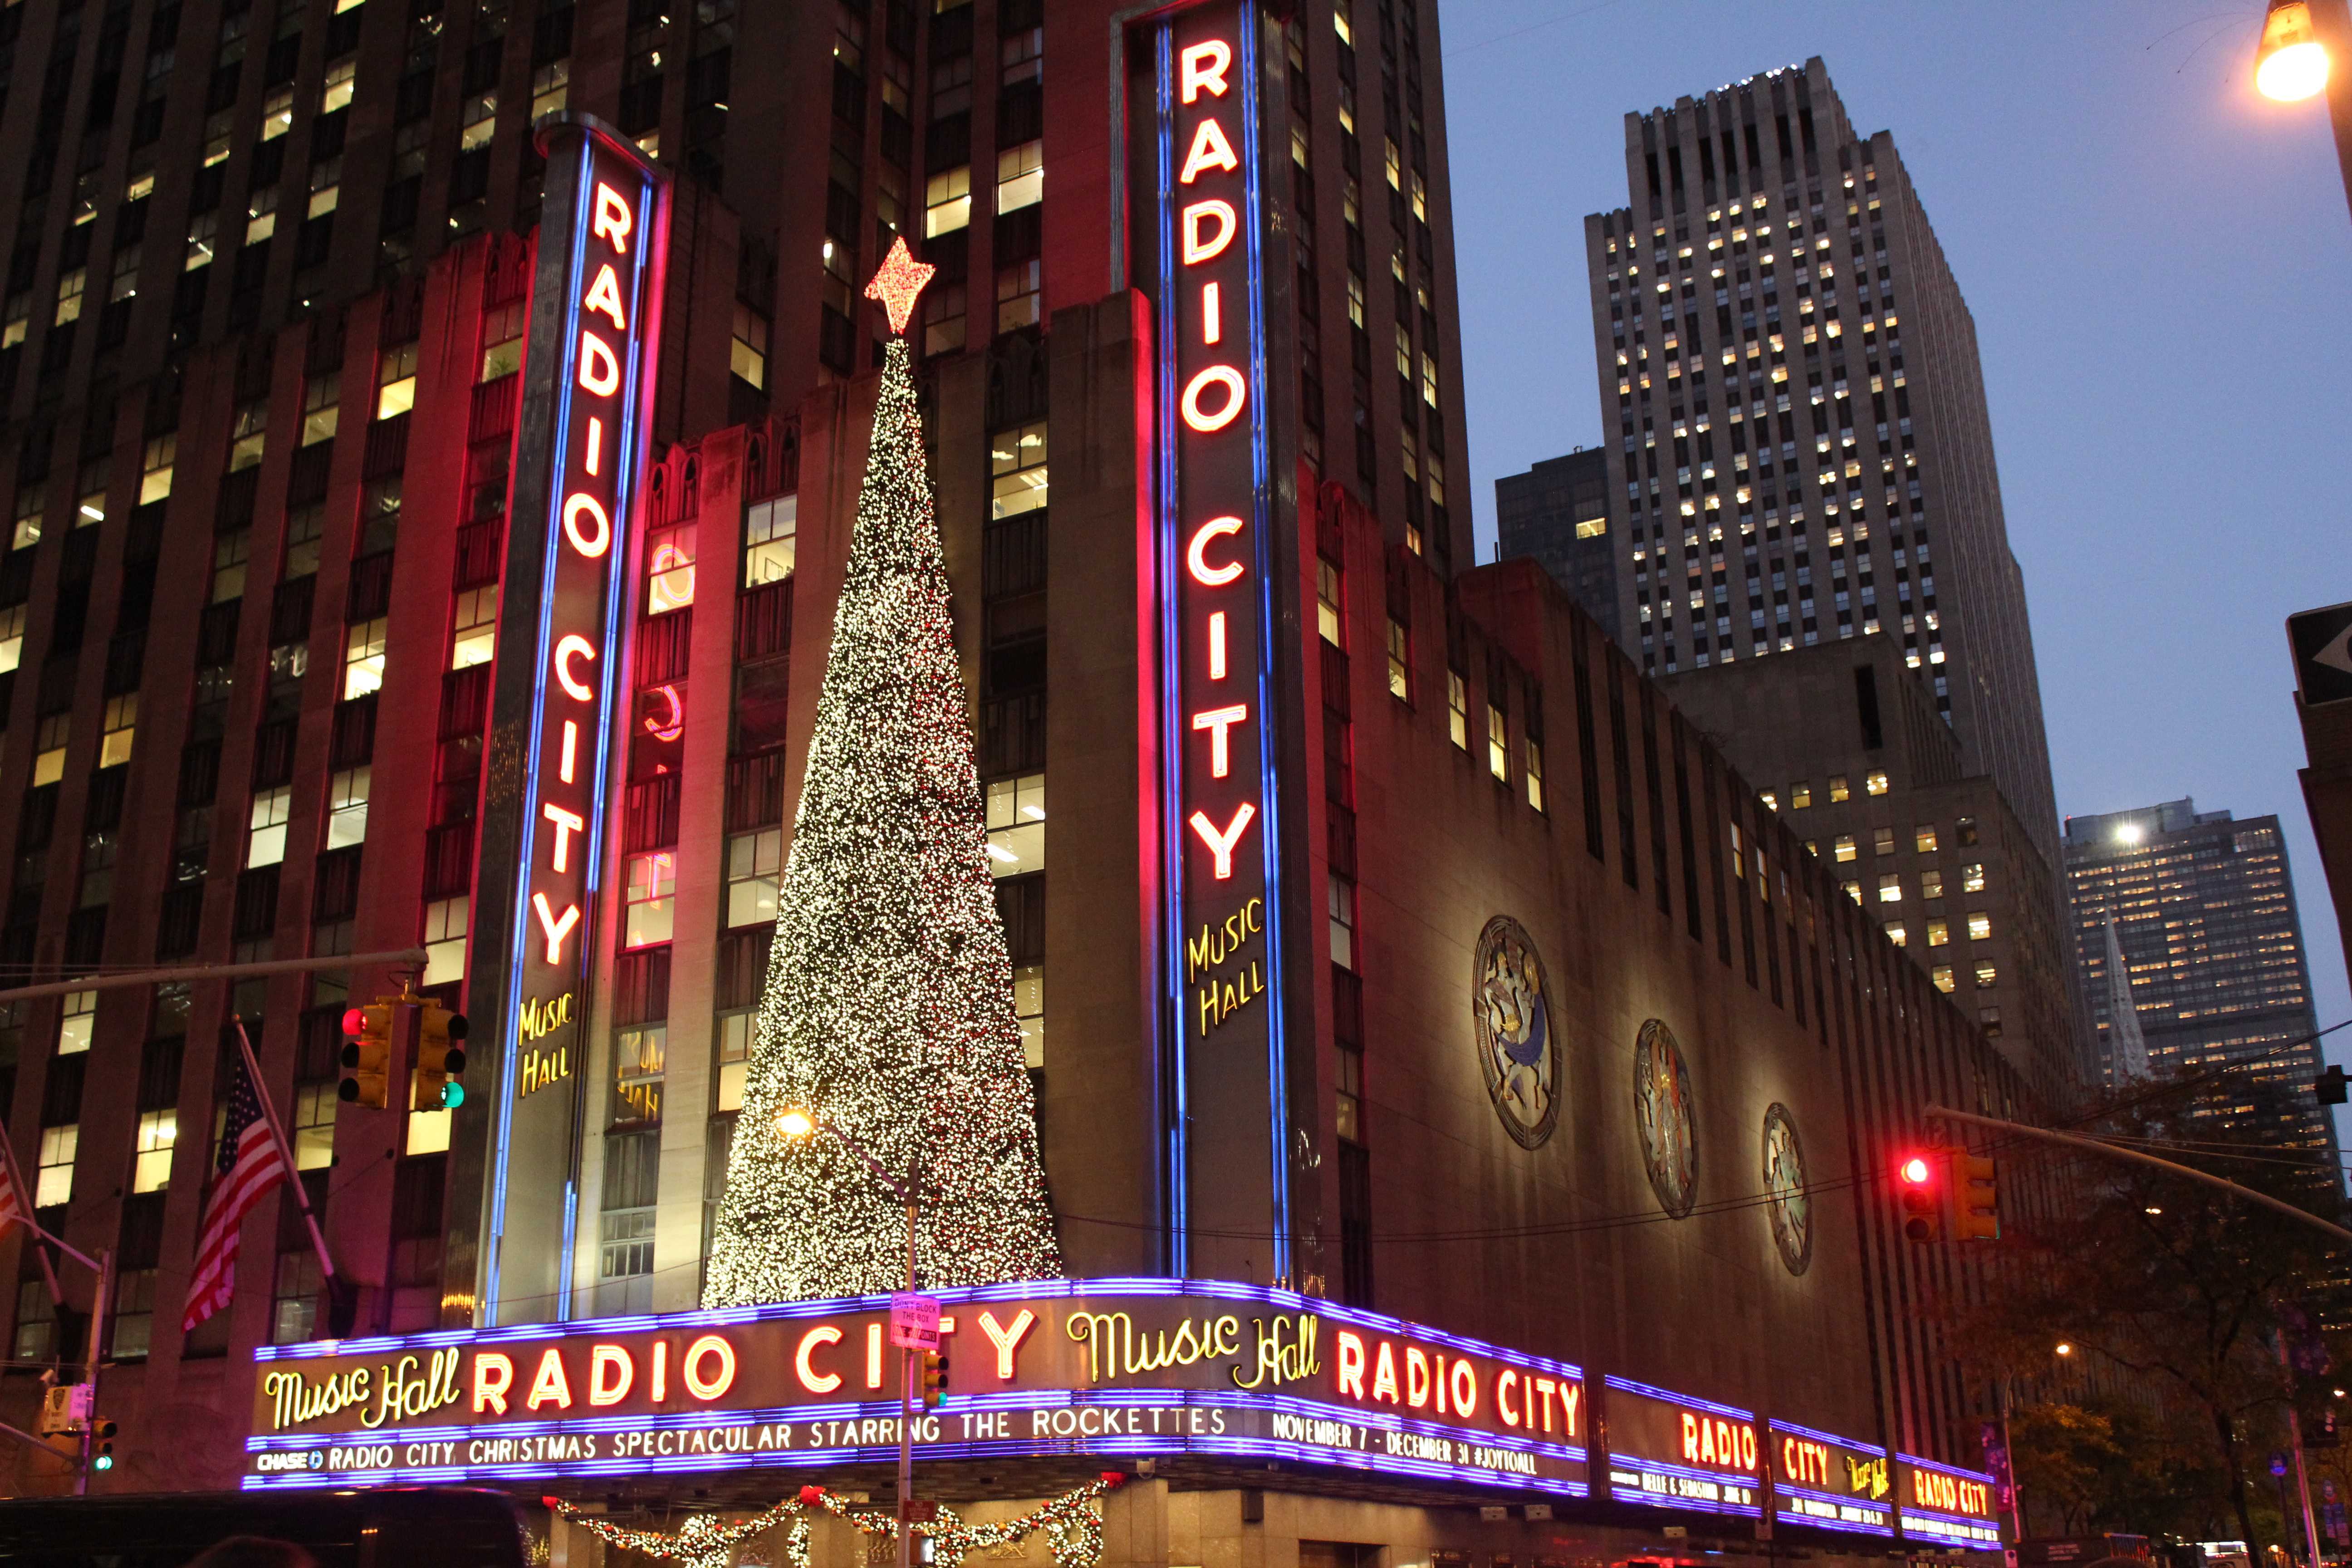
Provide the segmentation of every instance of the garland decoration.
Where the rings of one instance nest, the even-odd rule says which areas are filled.
[[[785,1542],[785,1568],[811,1568],[811,1514],[820,1510],[848,1521],[864,1534],[896,1541],[898,1522],[893,1510],[853,1503],[813,1484],[763,1511],[730,1523],[713,1513],[694,1514],[675,1535],[625,1527],[580,1510],[554,1496],[541,1499],[549,1509],[607,1543],[687,1568],[730,1568],[733,1550],[740,1543],[779,1525],[790,1524]],[[1103,1552],[1103,1526],[1097,1500],[1126,1481],[1124,1473],[1106,1470],[1096,1479],[1016,1518],[991,1524],[969,1524],[949,1506],[939,1504],[936,1520],[913,1525],[914,1533],[930,1542],[932,1568],[960,1568],[971,1553],[1016,1542],[1039,1531],[1045,1531],[1057,1568],[1097,1568]]]

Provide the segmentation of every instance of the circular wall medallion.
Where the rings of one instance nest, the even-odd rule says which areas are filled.
[[[1767,1210],[1775,1243],[1784,1264],[1792,1275],[1803,1275],[1810,1264],[1812,1244],[1807,1169],[1797,1128],[1785,1106],[1776,1101],[1767,1109],[1762,1129],[1762,1170]]]
[[[1516,920],[1498,916],[1489,921],[1480,935],[1474,963],[1472,1004],[1482,1073],[1505,1130],[1524,1148],[1534,1149],[1549,1138],[1558,1120],[1560,1058],[1543,962],[1528,934]]]
[[[1664,1210],[1672,1218],[1687,1216],[1695,1200],[1697,1164],[1693,1094],[1688,1069],[1673,1031],[1663,1022],[1654,1018],[1644,1023],[1638,1035],[1634,1069],[1634,1096],[1637,1124],[1648,1178]]]

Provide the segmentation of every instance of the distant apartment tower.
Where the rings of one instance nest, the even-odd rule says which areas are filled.
[[[1528,472],[1504,476],[1496,484],[1499,556],[1532,556],[1614,640],[1622,641],[1619,621],[1619,569],[1614,542],[1610,537],[1609,470],[1605,453],[1597,447],[1580,447],[1566,456],[1537,461]]]
[[[2118,1025],[2126,994],[2148,1068],[2159,1077],[2225,1061],[2261,1058],[2251,1077],[2292,1088],[2294,1111],[2242,1130],[2291,1146],[2336,1153],[2332,1123],[2304,1089],[2322,1069],[2316,1019],[2284,840],[2274,815],[2236,821],[2227,810],[2199,813],[2189,798],[2066,820],[2064,843],[2077,955],[2110,1083],[2130,1076],[2133,1056],[2130,1024]],[[2109,954],[2120,951],[2126,973],[2116,975]]]
[[[1885,635],[1923,672],[1960,743],[1966,773],[1990,774],[2054,868],[2056,816],[2021,575],[2009,549],[1973,321],[1888,132],[1858,137],[1818,58],[1626,119],[1630,206],[1585,220],[1624,647],[1652,673],[1671,673],[1764,657],[1825,641]]]

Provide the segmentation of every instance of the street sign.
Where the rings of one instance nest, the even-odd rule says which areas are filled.
[[[2295,665],[2298,691],[2305,707],[2352,699],[2352,603],[2296,613],[2288,617],[2287,627]]]
[[[910,1523],[935,1523],[938,1518],[939,1503],[934,1500],[910,1499],[905,1500],[902,1506],[902,1517]]]
[[[2284,1477],[2287,1471],[2287,1458],[2284,1452],[2273,1452],[2270,1458],[2269,1466],[2270,1473],[2276,1477]]]
[[[940,1309],[937,1299],[917,1293],[898,1292],[891,1297],[889,1340],[894,1347],[921,1351],[937,1351],[940,1342],[939,1326]]]

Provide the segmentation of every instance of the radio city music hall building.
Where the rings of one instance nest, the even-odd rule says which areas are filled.
[[[457,1478],[572,1495],[767,1503],[811,1478],[878,1489],[889,1445],[871,1301],[694,1315],[872,415],[882,321],[857,291],[900,235],[939,268],[912,329],[1003,912],[1068,1279],[948,1294],[968,1339],[920,1485],[952,1500],[1040,1498],[1104,1468],[1150,1471],[1106,1500],[1114,1556],[1180,1562],[1247,1531],[1416,1554],[1623,1555],[1673,1523],[1753,1550],[1762,1524],[1827,1551],[1996,1545],[1970,1388],[1925,1309],[1974,1289],[1973,1258],[1906,1244],[1877,1179],[1928,1100],[2016,1110],[2009,1069],[1839,893],[1722,759],[1532,566],[1471,568],[1436,15],[1411,0],[1121,12],[1082,3],[603,5],[89,3],[0,12],[14,68],[0,130],[52,156],[0,179],[17,237],[0,365],[15,546],[0,563],[7,689],[0,825],[16,847],[5,962],[31,975],[425,948],[424,985],[475,1021],[465,1103],[452,1113],[338,1107],[339,1015],[391,984],[383,968],[82,992],[9,1009],[7,1127],[45,1226],[121,1261],[102,1383],[126,1489]],[[179,1314],[231,1060],[230,1014],[246,1018],[352,1299],[331,1298],[290,1198],[248,1222],[234,1303],[186,1334]],[[18,1235],[14,1359],[79,1355],[90,1285],[68,1272],[60,1315]],[[38,1389],[28,1371],[0,1382],[8,1419],[26,1423]],[[63,1465],[16,1455],[18,1489],[57,1489]]]

